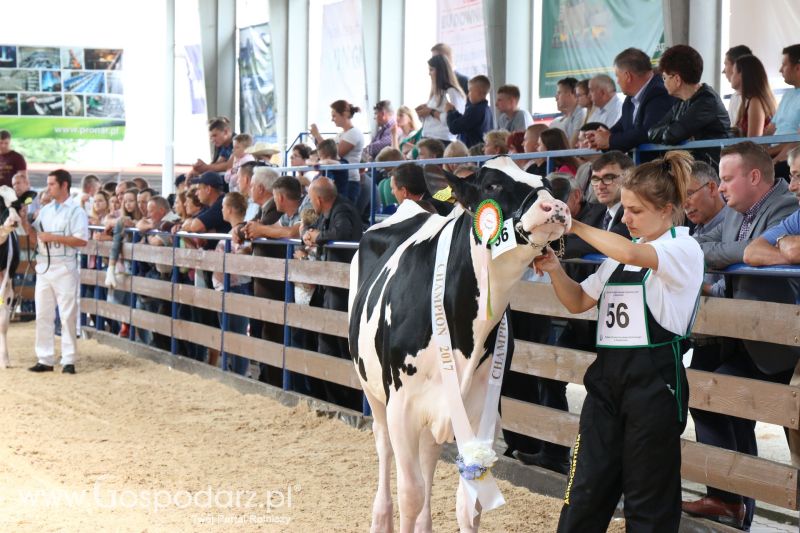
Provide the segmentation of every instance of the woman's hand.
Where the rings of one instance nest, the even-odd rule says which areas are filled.
[[[430,115],[432,111],[433,110],[426,105],[428,104],[424,104],[417,107],[416,111],[420,119],[423,119]]]
[[[546,272],[548,273],[553,272],[562,268],[559,260],[552,249],[548,245],[541,255],[535,258],[532,264],[535,271],[538,275],[542,275]]]

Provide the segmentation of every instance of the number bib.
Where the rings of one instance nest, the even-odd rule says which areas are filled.
[[[597,347],[638,347],[650,345],[647,324],[645,302],[644,284],[617,284],[609,283],[605,287],[600,300],[598,310],[597,335]]]

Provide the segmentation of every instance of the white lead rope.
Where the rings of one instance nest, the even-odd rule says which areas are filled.
[[[436,341],[444,390],[459,452],[460,487],[468,499],[472,523],[480,510],[488,511],[506,503],[489,469],[498,458],[492,448],[494,439],[499,399],[508,342],[508,332],[505,314],[501,320],[492,359],[487,391],[477,436],[473,431],[464,406],[444,305],[444,299],[447,264],[454,226],[452,221],[447,223],[440,235],[437,246],[431,302],[431,314],[433,334]]]

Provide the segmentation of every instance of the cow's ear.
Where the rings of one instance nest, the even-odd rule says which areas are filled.
[[[440,165],[425,165],[424,172],[426,183],[428,190],[433,197],[439,200],[446,201],[457,201],[465,207],[469,209],[474,209],[478,202],[478,189],[474,184],[475,174],[471,175],[464,178],[460,178],[452,173],[445,171]]]

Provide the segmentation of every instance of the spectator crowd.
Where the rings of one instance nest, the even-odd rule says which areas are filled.
[[[258,239],[301,239],[293,254],[296,259],[350,262],[354,250],[325,247],[330,241],[358,241],[368,224],[372,189],[376,186],[380,210],[388,214],[403,201],[415,201],[429,211],[446,215],[453,205],[430,194],[418,161],[472,155],[528,154],[530,158],[514,160],[523,171],[548,175],[546,161],[535,153],[580,148],[598,150],[594,155],[553,157],[549,179],[554,195],[568,204],[572,217],[594,227],[629,237],[620,196],[620,178],[636,166],[628,153],[643,142],[674,145],[687,141],[797,133],[800,128],[800,44],[783,48],[781,74],[791,89],[776,103],[762,62],[744,45],[732,47],[725,55],[725,74],[735,92],[727,109],[715,89],[702,82],[703,58],[686,44],[669,47],[661,56],[655,69],[649,56],[634,47],[621,51],[614,60],[614,79],[605,73],[581,80],[570,77],[559,80],[555,97],[560,116],[548,124],[534,122],[530,112],[520,107],[520,89],[508,83],[495,88],[485,74],[467,78],[454,69],[451,48],[441,43],[431,49],[429,100],[418,105],[399,105],[381,99],[374,107],[375,130],[368,140],[352,119],[362,109],[343,99],[331,103],[331,119],[340,132],[333,138],[325,138],[316,124],[309,126],[314,146],[298,143],[291,148],[289,164],[295,167],[333,166],[334,170],[310,170],[278,174],[267,162],[277,151],[244,133],[235,134],[228,118],[213,118],[207,126],[214,153],[209,163],[198,158],[189,172],[176,178],[176,193],[165,198],[142,180],[103,183],[95,176],[84,176],[79,197],[93,227],[93,239],[113,242],[105,280],[109,299],[155,313],[171,315],[170,301],[126,292],[125,278],[134,275],[167,282],[173,278],[171,268],[138,260],[135,273],[122,245],[135,238],[135,227],[150,246],[172,246],[225,251],[225,242],[208,234],[230,234],[230,253],[285,258],[286,242],[267,243]],[[768,265],[800,263],[800,146],[794,143],[766,146],[745,141],[724,147],[693,150],[693,177],[684,208],[686,220],[675,220],[675,225],[688,225],[702,248],[709,268],[720,270],[732,264]],[[800,350],[780,345],[695,335],[691,369],[800,386]],[[800,305],[798,279],[706,274],[704,295]],[[579,319],[556,325],[546,318],[514,313],[514,331],[517,338],[590,351],[594,349],[594,324]],[[698,442],[757,456],[753,421],[692,408]],[[726,520],[748,530],[755,505],[752,499],[709,487],[706,497],[683,504],[686,513]],[[505,395],[568,411],[565,383],[511,373],[505,381]],[[507,432],[508,452],[524,462],[567,473],[570,449]],[[293,389],[360,411],[362,396],[355,390],[303,376],[288,376]],[[30,189],[23,157],[10,150],[10,134],[0,131],[0,183],[12,185],[19,196]],[[293,328],[291,345],[336,357],[350,358],[345,338]],[[342,311],[347,309],[347,290],[297,283],[294,296],[297,303]],[[282,301],[286,295],[283,281],[231,274],[228,292]],[[226,331],[284,344],[283,325],[236,315],[235,308],[226,321]],[[280,387],[286,379],[280,368],[232,354],[227,359],[230,370]],[[226,283],[219,273],[181,267],[178,282],[220,292]],[[221,328],[221,314],[203,307],[180,304],[179,318]],[[400,161],[390,172],[376,172],[374,185],[369,174],[334,166],[369,161]],[[179,342],[179,353],[219,366],[220,353],[188,341]],[[575,259],[597,251],[573,234],[564,239],[564,259]],[[169,338],[137,328],[136,336],[144,342],[169,350]],[[594,270],[585,264],[569,264],[567,273],[579,283]],[[800,432],[788,431],[793,464],[800,467]],[[443,169],[465,179],[476,172],[477,166],[446,164]],[[51,200],[44,190],[28,204],[28,219]],[[134,335],[129,325],[109,323],[110,329],[124,336]]]

